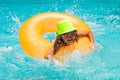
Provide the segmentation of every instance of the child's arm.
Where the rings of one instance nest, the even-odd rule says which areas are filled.
[[[90,49],[94,49],[95,47],[94,43],[94,39],[93,35],[91,31],[78,31],[78,36],[87,36],[89,39],[91,43]]]
[[[93,35],[91,31],[78,31],[78,36],[87,36],[89,39],[91,43],[90,46],[91,44],[90,49],[95,49],[94,40],[94,39]]]
[[[49,49],[47,55],[46,53],[45,58],[49,58],[52,57],[54,50],[54,48],[55,38],[52,42],[53,46]]]
[[[91,31],[78,31],[77,35],[78,33],[78,36],[88,36],[89,39],[91,43],[94,43],[94,39],[93,35]]]

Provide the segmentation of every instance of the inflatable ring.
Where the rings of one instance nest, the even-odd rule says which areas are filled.
[[[70,20],[77,29],[78,31],[81,30],[90,30],[90,29],[85,22],[84,22],[78,18],[74,16],[68,14],[53,12],[46,12],[48,13],[44,13],[36,15],[27,20],[21,27],[20,31],[19,36],[20,43],[25,52],[29,55],[33,57],[37,57],[44,58],[45,55],[50,48],[53,44],[43,37],[42,34],[48,32],[57,32],[57,28],[56,25],[58,21],[66,19]],[[86,37],[83,37],[79,38],[79,40],[77,44],[73,44],[78,47],[74,47],[74,51],[76,49],[80,49],[82,51],[87,51],[89,48],[90,42],[88,38]],[[54,56],[60,56],[61,52],[63,55],[63,51],[60,49],[58,53]],[[70,50],[70,48],[65,48],[67,49],[66,52]]]

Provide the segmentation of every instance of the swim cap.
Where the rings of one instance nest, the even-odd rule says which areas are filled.
[[[57,23],[57,28],[58,30],[57,35],[59,35],[72,31],[76,30],[76,29],[73,25],[71,21],[67,20],[63,20]]]

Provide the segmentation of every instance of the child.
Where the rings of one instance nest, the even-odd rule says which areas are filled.
[[[45,55],[45,58],[49,58],[56,54],[59,49],[64,46],[69,46],[69,44],[75,41],[77,41],[80,36],[87,36],[89,39],[92,45],[93,43],[94,45],[94,40],[93,35],[91,31],[80,31],[78,32],[71,22],[72,21],[67,20],[63,20],[57,23],[57,25],[58,33],[57,31],[57,36],[55,40],[53,42],[54,45],[53,46],[49,51],[47,55]]]

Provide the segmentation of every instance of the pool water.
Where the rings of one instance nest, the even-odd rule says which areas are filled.
[[[0,0],[0,80],[42,80],[95,80],[120,80],[120,27],[120,0],[66,0],[43,0],[39,1],[31,0]],[[68,55],[66,59],[62,62],[61,63],[54,59],[44,60],[46,59],[36,58],[32,58],[25,53],[22,48],[20,44],[18,36],[21,25],[29,18],[35,15],[44,12],[62,12],[66,13],[71,14],[78,17],[84,21],[89,25],[93,32],[95,38],[95,42],[96,48],[95,50],[89,52],[89,54],[83,57],[80,52],[76,50],[72,54]],[[56,37],[55,33],[47,33],[43,35],[50,41]]]

